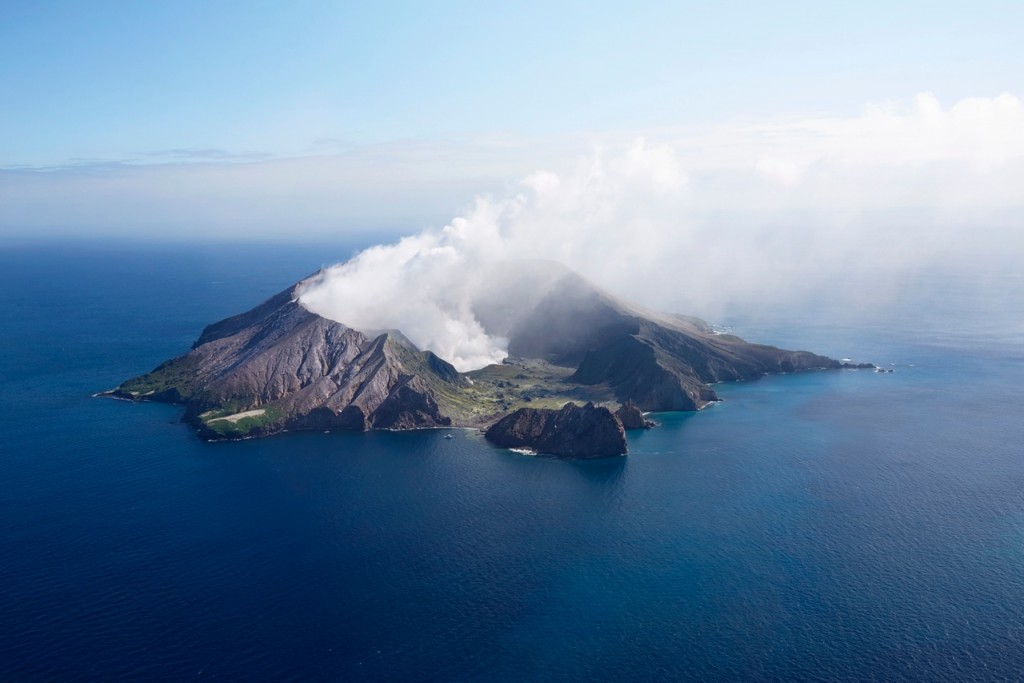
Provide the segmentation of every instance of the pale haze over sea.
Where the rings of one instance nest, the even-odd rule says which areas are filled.
[[[1006,680],[1020,675],[1024,596],[1019,567],[1024,547],[1024,402],[1024,201],[1024,9],[1014,3],[705,4],[521,3],[514,5],[305,2],[274,6],[229,1],[93,5],[45,0],[0,12],[0,340],[0,679],[9,680],[157,679],[332,680]],[[502,340],[472,336],[471,288],[497,259],[542,258],[561,261],[609,291],[655,309],[697,315],[748,340],[877,363],[893,373],[839,372],[783,376],[715,388],[725,401],[697,414],[659,414],[660,428],[630,436],[627,458],[585,464],[532,458],[491,447],[475,433],[290,434],[264,440],[206,445],[180,422],[180,408],[100,400],[91,396],[187,350],[206,324],[246,310],[320,268],[356,257],[322,279],[318,312],[359,326],[402,329],[443,356],[500,358]]]

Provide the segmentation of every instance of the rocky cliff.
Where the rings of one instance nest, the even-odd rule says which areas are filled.
[[[547,293],[509,328],[509,352],[514,356],[545,359],[553,364],[575,368],[568,382],[591,388],[618,402],[632,401],[643,411],[698,410],[718,397],[709,385],[716,382],[754,379],[768,374],[842,367],[838,361],[808,352],[783,350],[770,346],[751,344],[735,336],[715,334],[706,323],[696,318],[659,313],[622,300],[590,284],[579,275],[567,271],[547,288]]]
[[[546,409],[522,408],[502,418],[485,431],[485,439],[500,447],[530,449],[540,455],[577,459],[610,457],[625,454],[627,450],[623,426],[609,409],[588,403],[581,407],[570,402],[558,410]]]
[[[616,417],[626,430],[646,429],[656,426],[654,422],[646,419],[637,405],[628,399],[615,413]]]
[[[175,402],[186,405],[185,419],[194,424],[205,438],[263,435],[289,429],[401,429],[449,426],[453,422],[442,405],[445,395],[457,393],[465,381],[451,365],[431,353],[414,349],[399,334],[383,333],[373,337],[308,312],[297,303],[292,287],[247,313],[207,326],[188,354],[169,361],[145,375],[125,382],[109,394],[121,398]]]

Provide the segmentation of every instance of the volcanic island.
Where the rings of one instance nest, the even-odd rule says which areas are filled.
[[[184,405],[184,421],[194,427],[199,437],[210,441],[252,438],[299,430],[402,430],[436,428],[478,428],[494,445],[560,458],[600,458],[626,454],[625,430],[651,427],[644,412],[697,411],[718,400],[714,383],[755,379],[771,374],[876,366],[843,362],[805,351],[784,350],[715,331],[700,318],[657,312],[615,297],[564,266],[547,261],[506,267],[500,291],[491,290],[474,302],[474,313],[486,332],[508,340],[508,357],[502,362],[464,373],[429,350],[421,350],[399,330],[358,330],[310,311],[300,302],[302,292],[324,276],[321,270],[248,311],[207,326],[188,352],[98,395],[137,401],[155,401]]]

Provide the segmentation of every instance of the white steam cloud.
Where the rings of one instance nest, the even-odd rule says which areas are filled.
[[[511,258],[557,259],[607,288],[651,306],[703,313],[742,298],[787,297],[802,291],[833,287],[841,274],[891,267],[905,271],[970,258],[1016,259],[1024,255],[1020,188],[1024,186],[1024,102],[1006,94],[993,98],[966,99],[945,110],[932,95],[919,95],[910,106],[870,106],[857,118],[804,120],[719,128],[693,137],[666,133],[607,148],[599,147],[565,171],[540,171],[526,177],[504,198],[482,197],[446,226],[364,251],[349,262],[327,269],[301,293],[301,303],[314,312],[363,330],[400,329],[418,346],[432,350],[464,371],[503,359],[508,341],[485,331],[472,305],[494,262]]]
[[[371,247],[347,262],[325,270],[300,296],[301,303],[311,311],[362,330],[399,329],[421,348],[432,350],[464,371],[500,361],[507,356],[507,339],[488,334],[478,319],[472,303],[480,291],[490,283],[491,270],[498,261],[516,258],[549,258],[573,266],[607,260],[608,241],[600,237],[614,230],[626,231],[632,239],[622,241],[616,258],[628,259],[643,254],[648,231],[661,229],[661,222],[649,210],[661,211],[678,197],[687,182],[669,147],[650,148],[640,139],[613,157],[598,151],[565,177],[543,170],[522,180],[518,193],[504,199],[478,198],[472,208],[440,230],[428,230],[392,245]],[[639,239],[632,248],[626,244]]]

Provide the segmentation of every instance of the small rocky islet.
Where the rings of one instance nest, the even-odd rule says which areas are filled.
[[[626,438],[623,424],[615,414],[606,407],[587,403],[581,407],[570,401],[558,410],[548,409],[521,408],[501,418],[485,431],[485,438],[496,446],[512,449],[523,449],[532,453],[564,458],[601,458],[622,455],[627,452]]]
[[[507,360],[464,374],[430,351],[420,350],[398,330],[360,331],[307,310],[299,300],[302,290],[320,275],[303,280],[249,311],[207,326],[188,352],[101,395],[137,401],[157,401],[184,405],[184,419],[206,440],[253,438],[294,430],[398,430],[452,427],[479,427],[494,445],[565,458],[607,457],[626,453],[625,430],[651,427],[644,412],[695,411],[717,400],[713,383],[754,379],[770,374],[845,368],[875,368],[871,365],[842,362],[805,351],[789,351],[716,332],[700,319],[651,311],[607,293],[566,268],[550,261],[505,266],[502,290],[483,294],[474,310],[487,333],[509,339]]]

